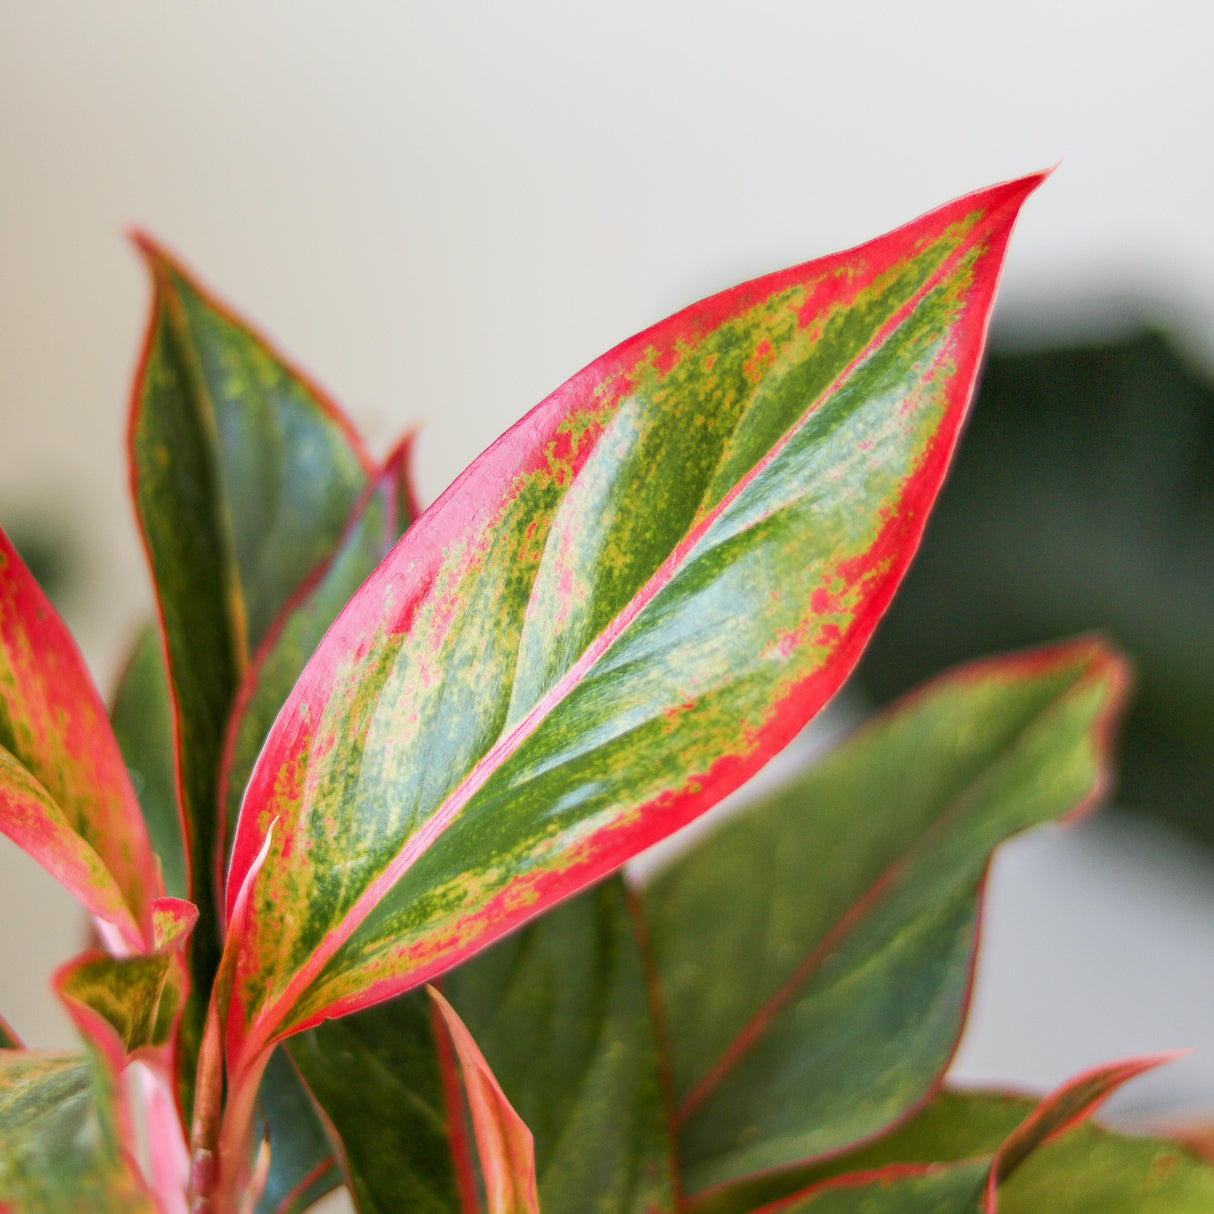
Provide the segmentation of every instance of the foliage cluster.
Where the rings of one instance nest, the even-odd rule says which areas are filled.
[[[863,247],[748,283],[685,310],[604,355],[537,406],[423,512],[410,489],[408,438],[380,464],[324,395],[151,241],[141,241],[156,292],[130,413],[131,484],[158,598],[159,621],[138,642],[107,717],[72,640],[7,539],[0,538],[0,828],[78,896],[96,924],[96,945],[58,970],[53,983],[84,1041],[77,1054],[30,1051],[0,1028],[0,1205],[5,1209],[293,1214],[344,1182],[360,1211],[720,1214],[1016,1210],[1195,1211],[1214,1207],[1214,1172],[1169,1142],[1125,1139],[1082,1123],[1110,1091],[1157,1060],[1122,1061],[1080,1076],[1042,1101],[942,1086],[967,1011],[987,861],[1008,834],[1084,811],[1107,787],[1107,746],[1128,680],[1120,657],[1091,637],[972,665],[936,679],[639,885],[621,866],[736,790],[816,714],[851,671],[912,557],[964,423],[1008,235],[1035,176],[965,197]]]

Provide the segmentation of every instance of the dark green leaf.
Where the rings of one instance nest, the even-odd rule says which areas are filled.
[[[270,1167],[265,1186],[255,1214],[299,1214],[342,1182],[342,1177],[329,1142],[317,1119],[311,1100],[292,1064],[280,1048],[271,1058],[259,1088],[259,1100],[270,1145]]]
[[[471,1182],[469,1146],[461,1108],[453,1099],[455,1092],[445,1087],[430,1002],[424,992],[417,992],[358,1015],[326,1023],[289,1041],[286,1048],[341,1140],[350,1186],[361,1214],[464,1214],[460,1187]]]
[[[162,873],[167,894],[181,898],[187,897],[188,878],[176,784],[171,700],[159,632],[155,625],[147,625],[140,631],[118,684],[111,710],[111,723],[132,781]]]
[[[671,1130],[660,1079],[659,1058],[641,955],[628,910],[624,884],[618,877],[565,904],[448,975],[442,986],[477,1042],[511,1102],[534,1135],[540,1203],[545,1214],[645,1214],[676,1209]]]
[[[1092,800],[1107,779],[1104,750],[1125,680],[1123,666],[1099,642],[1086,642],[975,665],[944,677],[869,726],[808,774],[725,826],[656,880],[643,896],[668,1038],[685,1187],[689,1192],[841,1150],[884,1129],[928,1097],[951,1058],[964,1021],[976,935],[980,883],[992,848],[1014,831],[1063,815]]]
[[[369,464],[345,420],[327,400],[250,329],[207,296],[163,252],[141,238],[155,288],[149,332],[134,391],[129,448],[136,507],[153,574],[166,639],[170,687],[175,703],[176,744],[191,893],[202,917],[190,951],[194,996],[186,1025],[183,1064],[187,1077],[201,1029],[202,1007],[217,967],[219,938],[213,877],[218,846],[218,772],[224,728],[253,646],[304,579],[331,553],[367,480]]]

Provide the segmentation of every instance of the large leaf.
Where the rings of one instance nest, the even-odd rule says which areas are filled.
[[[135,504],[156,587],[174,707],[177,769],[192,897],[202,916],[190,948],[194,990],[205,999],[217,967],[219,943],[213,876],[218,845],[218,771],[225,725],[253,646],[306,577],[331,553],[367,480],[371,466],[346,421],[322,393],[277,355],[268,344],[194,283],[164,252],[140,237],[153,280],[154,296],[146,343],[134,387],[130,425],[130,456]],[[187,1026],[190,1044],[201,1030],[201,1009],[196,1002]]]
[[[0,830],[64,884],[99,919],[111,925],[127,950],[151,944],[151,904],[163,889],[136,799],[103,707],[81,655],[64,624],[0,530]]]
[[[156,1209],[131,1158],[117,1134],[112,1107],[112,1092],[103,1066],[94,1064],[87,1055],[0,1051],[0,1206],[23,1212],[53,1211],[57,1214],[154,1214]]]
[[[1074,348],[992,354],[984,370],[973,418],[914,567],[858,672],[864,687],[880,701],[899,694],[937,668],[985,653],[1093,628],[1107,629],[1131,655],[1137,672],[1137,690],[1128,714],[1119,759],[1121,804],[1150,810],[1214,840],[1214,614],[1210,607],[1214,573],[1214,383],[1209,372],[1187,363],[1157,335],[1148,332]]]
[[[358,505],[331,560],[315,573],[298,597],[289,602],[255,654],[238,693],[227,733],[220,782],[221,811],[225,822],[225,848],[217,853],[217,889],[221,883],[243,792],[270,727],[315,648],[343,606],[377,566],[416,517],[416,504],[410,485],[408,462],[412,445],[411,435],[394,450]]]
[[[927,686],[861,731],[815,768],[729,823],[659,876],[643,897],[665,1024],[685,1185],[691,1193],[744,1175],[847,1149],[906,1115],[930,1095],[951,1059],[964,1024],[977,937],[981,885],[990,853],[1009,834],[1089,805],[1107,783],[1106,747],[1125,684],[1124,666],[1099,641],[1084,641],[962,668]]]
[[[179,804],[177,796],[171,700],[160,635],[154,624],[140,630],[118,682],[111,709],[111,724],[132,781],[163,876],[166,893],[184,899],[189,885]]]
[[[862,248],[747,284],[691,308],[620,346],[559,389],[479,458],[413,527],[338,618],[284,706],[253,774],[241,813],[227,890],[231,901],[275,820],[281,824],[255,888],[248,934],[230,942],[239,955],[227,1044],[239,1084],[275,1039],[409,988],[441,971],[695,817],[755,771],[814,714],[847,674],[911,557],[964,416],[1008,233],[1034,177],[965,198]]]

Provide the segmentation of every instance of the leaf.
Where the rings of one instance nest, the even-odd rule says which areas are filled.
[[[824,1182],[805,1193],[764,1209],[761,1214],[919,1214],[977,1214],[977,1199],[984,1181],[987,1166],[984,1161],[968,1161],[949,1165],[896,1165],[871,1173],[848,1174]]]
[[[1150,1069],[1174,1058],[1175,1053],[1123,1060],[1092,1069],[1070,1080],[1046,1099],[1004,1140],[992,1161],[985,1209],[987,1214],[995,1214],[997,1206],[996,1190],[1011,1177],[1042,1143],[1086,1119],[1122,1084]]]
[[[155,1214],[155,1207],[130,1156],[124,1152],[117,1137],[110,1102],[112,1097],[101,1071],[86,1055],[5,1051],[0,1054],[0,1203],[19,1211],[50,1211],[66,1214]]]
[[[621,863],[716,803],[788,741],[845,677],[910,559],[963,418],[1009,227],[1038,176],[969,197],[857,250],[734,288],[628,341],[559,389],[476,461],[419,520],[341,614],[297,683],[261,754],[242,807],[227,890],[231,900],[273,819],[284,824],[255,887],[249,934],[231,944],[240,957],[226,1045],[239,1084],[273,1040],[418,985]]]
[[[644,1214],[676,1208],[670,1142],[642,962],[618,877],[570,901],[446,976],[444,992],[472,1034],[514,1108],[534,1134],[539,1198],[544,1214],[580,1214],[590,1208],[602,1214]],[[458,1126],[443,1109],[441,1040],[435,1039],[428,1006],[417,992],[292,1037],[286,1044],[339,1139],[347,1144],[347,1168],[361,1211],[460,1210],[457,1181],[466,1166]],[[424,1162],[402,1167],[401,1150],[406,1146]],[[432,1178],[419,1196],[418,1173]]]
[[[433,986],[427,988],[458,1057],[471,1117],[486,1197],[486,1214],[539,1214],[533,1138],[530,1131],[513,1109],[471,1035],[450,1005]]]
[[[20,1040],[10,1025],[0,1016],[0,1049],[9,1050],[17,1050],[23,1048]]]
[[[188,895],[188,871],[184,848],[181,813],[177,797],[171,698],[159,629],[151,623],[140,630],[118,683],[110,714],[111,723],[141,808],[154,852],[159,859],[166,892],[181,899]]]
[[[444,977],[443,990],[478,1044],[511,1103],[534,1135],[539,1197],[544,1214],[651,1214],[678,1209],[673,1142],[643,963],[623,881],[618,876],[560,906]]]
[[[1157,333],[1146,331],[1076,347],[993,353],[984,370],[972,421],[914,567],[858,671],[865,690],[883,702],[942,666],[996,649],[1037,643],[1050,637],[1096,628],[1107,629],[1132,657],[1138,674],[1136,694],[1128,712],[1119,756],[1121,802],[1149,811],[1214,840],[1214,615],[1209,606],[1214,567],[1214,383],[1208,371],[1191,365]]]
[[[412,442],[411,434],[395,449],[357,507],[338,546],[327,564],[317,571],[297,598],[289,602],[256,653],[235,701],[225,743],[220,782],[221,810],[225,823],[225,850],[217,856],[216,888],[220,888],[241,799],[253,766],[274,720],[311,655],[342,607],[383,559],[417,515],[407,471]]]
[[[971,665],[939,678],[863,729],[818,766],[728,823],[665,871],[642,895],[667,1040],[685,1186],[689,1192],[846,1149],[906,1116],[931,1095],[954,1052],[965,1018],[976,946],[981,886],[991,850],[1010,834],[1090,805],[1108,783],[1106,748],[1127,679],[1124,666],[1099,640],[1084,641]]]
[[[829,1188],[840,1180],[860,1184],[866,1176],[914,1174],[923,1168],[941,1170],[953,1164],[981,1164],[984,1175],[966,1210],[977,1214],[980,1206],[988,1210],[990,1181],[1000,1169],[1004,1176],[999,1188],[999,1213],[1006,1214],[1005,1195],[1017,1193],[1019,1180],[1027,1172],[1034,1176],[1032,1192],[1050,1192],[1051,1200],[1037,1206],[1014,1206],[1015,1211],[1048,1209],[1063,1214],[1087,1209],[1083,1177],[1071,1176],[1055,1190],[1046,1190],[1039,1174],[1054,1171],[1053,1153],[1058,1144],[1075,1140],[1085,1154],[1095,1140],[1105,1144],[1105,1163],[1119,1162],[1116,1171],[1131,1181],[1142,1161],[1155,1154],[1183,1155],[1173,1144],[1132,1139],[1087,1125],[1079,1126],[1116,1087],[1170,1056],[1160,1056],[1111,1064],[1077,1076],[1040,1102],[1002,1092],[940,1091],[914,1116],[891,1132],[847,1154],[814,1164],[752,1178],[711,1191],[690,1203],[691,1214],[744,1214],[757,1209],[784,1208],[784,1202]],[[1214,1169],[1186,1168],[1178,1191],[1198,1191],[1214,1178]],[[1014,1177],[1007,1179],[1007,1161],[1015,1156]],[[1103,1191],[1107,1183],[1096,1176],[1095,1191]],[[1070,1158],[1070,1148],[1061,1150],[1062,1158]],[[1152,1179],[1138,1173],[1138,1181]],[[1188,1214],[1183,1205],[1176,1214]]]
[[[52,985],[81,1034],[105,1059],[117,1077],[131,1059],[155,1051],[163,1051],[168,1065],[167,1049],[171,1046],[185,997],[188,981],[179,948],[184,942],[185,932],[150,954],[121,958],[99,951],[89,951],[58,969]]]
[[[126,950],[138,949],[150,939],[150,904],[162,888],[137,802],[99,697],[73,639],[6,537],[0,530],[0,830],[68,888],[98,918],[113,927]]]
[[[252,648],[309,573],[331,553],[368,478],[371,465],[349,425],[332,404],[249,327],[217,303],[146,237],[135,237],[149,267],[155,289],[149,328],[134,387],[129,434],[132,485],[137,513],[156,588],[174,712],[175,750],[191,896],[202,916],[189,953],[194,989],[202,999],[211,987],[220,954],[216,891],[211,885],[219,846],[218,773],[224,729]],[[201,1027],[202,1007],[195,999],[188,1019],[183,1068],[187,1077]]]
[[[270,1147],[269,1170],[264,1190],[256,1208],[256,1214],[299,1214],[341,1183],[341,1176],[328,1139],[319,1124],[309,1096],[290,1061],[281,1048],[271,1057],[259,1089],[259,1099]],[[346,1082],[355,1083],[355,1077],[347,1071]]]
[[[285,1046],[341,1144],[342,1165],[360,1214],[394,1214],[402,1209],[425,1214],[468,1214],[478,1208],[470,1151],[450,1051],[437,1025],[435,1010],[423,992],[418,991],[339,1021],[330,1021],[290,1039]]]

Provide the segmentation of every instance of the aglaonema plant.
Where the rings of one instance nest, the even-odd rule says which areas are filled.
[[[496,441],[424,512],[410,487],[408,439],[379,464],[333,404],[159,248],[141,237],[155,296],[130,414],[131,487],[158,597],[159,624],[139,639],[107,716],[68,633],[6,539],[0,547],[0,827],[80,899],[95,923],[96,946],[58,970],[54,985],[84,1040],[79,1053],[28,1051],[0,1025],[0,1204],[4,1209],[291,1214],[344,1183],[359,1211],[746,1214],[751,1211],[1209,1210],[1214,1173],[1171,1143],[1123,1138],[1081,1123],[1111,1090],[1158,1059],[1124,1061],[1084,1074],[1042,1101],[943,1087],[968,1003],[990,852],[1012,832],[1079,813],[1100,797],[1127,673],[1107,644],[1091,637],[945,674],[638,886],[621,866],[736,790],[817,714],[852,668],[913,555],[966,415],[1007,240],[1034,176],[960,199],[871,244],[739,286],[663,321],[589,365]]]

